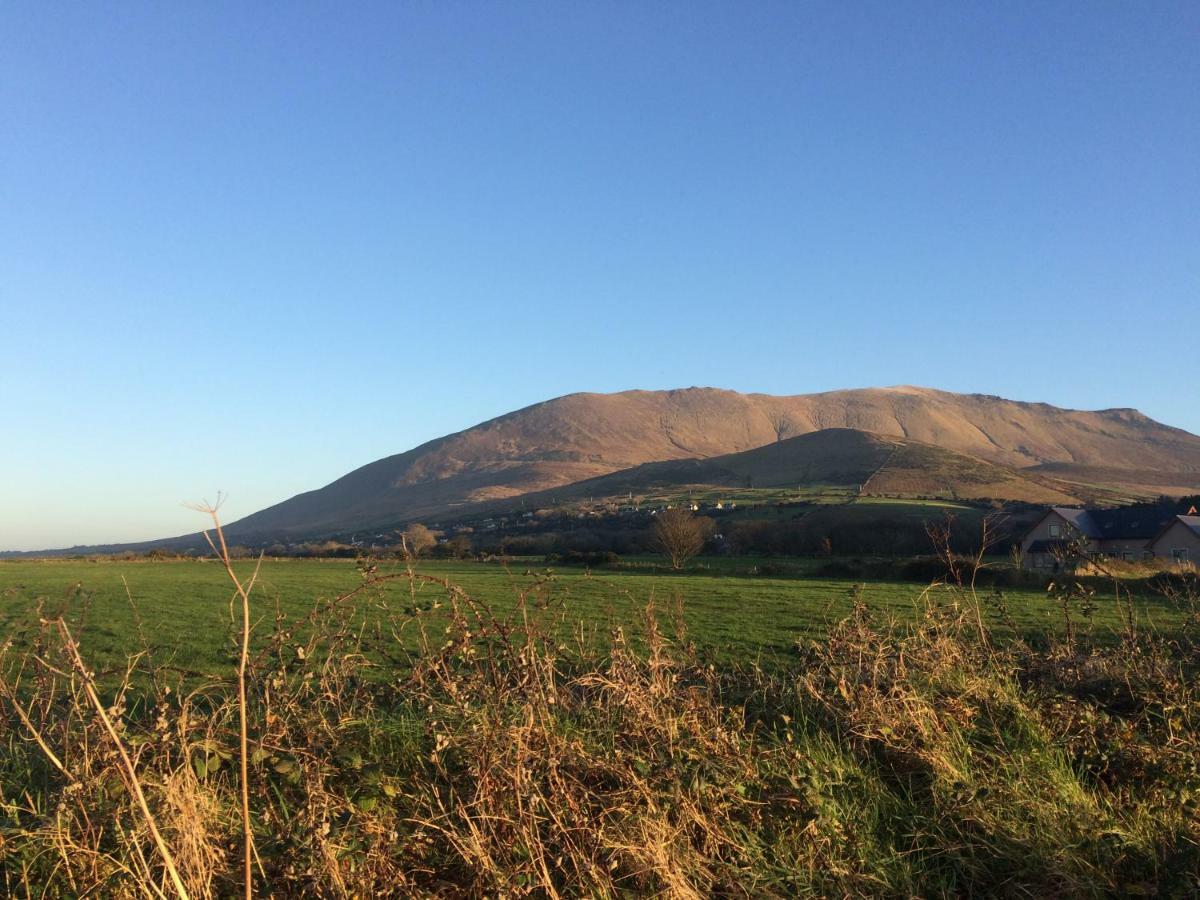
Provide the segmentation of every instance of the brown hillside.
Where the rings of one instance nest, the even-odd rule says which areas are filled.
[[[950,450],[910,441],[893,440],[895,451],[863,487],[864,492],[876,494],[904,494],[970,500],[990,498],[1050,505],[1059,504],[1072,504],[1092,499],[1092,494],[1069,483],[1055,480],[1027,470],[1019,470],[991,463]]]
[[[892,493],[962,499],[998,498],[1048,504],[1070,504],[1083,499],[1065,483],[1023,472],[931,445],[849,429],[826,429],[739,453],[698,460],[677,460],[646,464],[548,491],[522,495],[521,501],[532,506],[583,498],[616,498],[628,493],[649,494],[711,488],[781,488],[811,485],[860,489],[865,493],[884,494]]]
[[[231,533],[244,537],[265,533],[306,534],[372,527],[410,519],[436,517],[473,501],[496,499],[558,486],[656,461],[706,458],[745,451],[823,429],[852,429],[920,442],[1017,469],[1051,463],[1200,474],[1200,437],[1155,422],[1134,410],[1077,411],[980,395],[962,395],[916,387],[898,387],[782,397],[702,388],[657,392],[633,391],[615,394],[573,394],[529,407],[360,468],[319,490],[303,494],[233,524]]]
[[[1112,467],[1078,465],[1063,463],[1048,463],[1034,467],[1032,471],[1058,479],[1086,485],[1121,485],[1136,493],[1150,495],[1195,493],[1200,492],[1200,472],[1160,470],[1142,468],[1136,469]]]

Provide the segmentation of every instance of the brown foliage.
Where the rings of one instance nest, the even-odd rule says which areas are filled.
[[[436,543],[436,538],[433,532],[423,524],[414,523],[409,525],[403,534],[403,545],[406,553],[414,557],[419,557],[433,547]]]
[[[652,532],[652,538],[655,546],[670,559],[672,568],[679,569],[690,559],[700,553],[708,536],[711,534],[712,522],[705,518],[695,516],[690,510],[679,507],[664,509],[657,514]]]

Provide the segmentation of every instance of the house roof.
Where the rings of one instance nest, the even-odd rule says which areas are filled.
[[[1052,507],[1051,510],[1076,528],[1082,534],[1088,537],[1098,538],[1101,536],[1098,525],[1092,519],[1089,510],[1066,507]]]
[[[1082,534],[1093,539],[1103,540],[1126,539],[1152,539],[1177,518],[1200,521],[1200,517],[1177,516],[1170,510],[1160,508],[1134,507],[1106,509],[1082,509],[1067,507],[1052,507],[1053,511],[1073,525]]]
[[[1171,518],[1158,533],[1155,537],[1155,541],[1164,534],[1172,527],[1176,524],[1181,524],[1195,535],[1200,538],[1200,516],[1190,515],[1178,515]]]

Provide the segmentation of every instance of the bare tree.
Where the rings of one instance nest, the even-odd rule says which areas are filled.
[[[712,526],[711,520],[693,515],[691,511],[685,508],[671,508],[662,511],[657,515],[653,531],[653,542],[658,549],[669,558],[673,569],[681,569],[684,564],[702,550]]]
[[[436,539],[432,531],[421,523],[414,523],[409,525],[402,536],[402,543],[405,554],[415,558],[431,548],[436,544]]]
[[[787,415],[776,413],[771,413],[769,417],[772,427],[775,432],[777,441],[782,441],[798,433],[798,429]]]

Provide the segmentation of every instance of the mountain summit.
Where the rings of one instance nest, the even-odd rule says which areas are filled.
[[[1155,421],[1132,409],[1078,411],[978,394],[965,395],[919,387],[899,386],[788,396],[745,394],[714,388],[572,394],[530,406],[364,466],[318,490],[304,493],[231,524],[227,530],[239,540],[338,533],[446,515],[468,504],[549,489],[651,463],[716,457],[739,453],[826,429],[847,429],[937,447],[1006,468],[1049,474],[1057,480],[1128,486],[1152,492],[1200,487],[1200,437]]]

